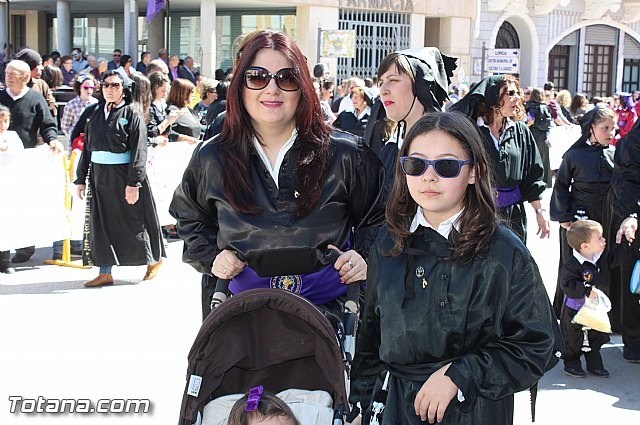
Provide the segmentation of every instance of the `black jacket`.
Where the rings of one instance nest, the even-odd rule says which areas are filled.
[[[589,145],[585,142],[581,141],[572,146],[564,155],[562,162],[558,171],[550,203],[550,216],[552,220],[560,222],[569,222],[576,221],[579,216],[585,216],[602,224],[604,216],[609,214],[610,205],[604,205],[606,195],[610,187],[613,173],[613,167],[607,160],[603,149]]]
[[[639,175],[640,171],[640,121],[638,121],[632,130],[624,137],[620,141],[616,146],[616,150],[614,158],[615,167],[612,182],[616,197],[613,206],[615,213],[622,217],[626,217],[632,213],[640,213],[640,180]]]
[[[11,122],[8,130],[16,131],[19,136],[25,148],[31,148],[36,147],[38,131],[46,143],[57,140],[57,124],[43,96],[30,88],[25,95],[15,101],[5,90],[0,91],[0,103],[10,109],[11,113]]]
[[[432,229],[421,228],[409,237],[404,252],[397,256],[384,255],[393,243],[386,227],[382,228],[369,257],[366,298],[352,376],[351,401],[368,405],[374,383],[381,367],[392,372],[383,424],[423,424],[415,413],[413,405],[417,392],[432,373],[448,363],[452,363],[446,374],[463,393],[464,402],[453,399],[444,416],[443,425],[504,425],[512,423],[513,394],[531,387],[545,372],[557,363],[556,353],[561,346],[554,335],[559,335],[559,329],[537,266],[527,249],[512,232],[501,225],[493,238],[488,255],[461,265],[445,259],[451,243]]]
[[[329,243],[343,248],[355,230],[353,246],[364,258],[385,215],[379,197],[383,173],[378,157],[359,139],[347,133],[332,132],[327,179],[322,184],[322,193],[315,209],[307,216],[300,218],[296,216],[298,202],[302,202],[295,189],[298,145],[305,142],[300,135],[285,157],[279,175],[278,189],[255,149],[251,146],[250,165],[254,204],[263,211],[257,216],[240,214],[233,208],[222,192],[221,170],[225,165],[220,156],[215,139],[205,143],[195,153],[184,174],[183,181],[176,190],[170,208],[170,213],[176,218],[178,231],[185,244],[182,259],[204,274],[211,274],[211,266],[217,254],[224,249],[234,249],[246,258],[250,266],[258,264],[269,254],[287,251],[279,257],[281,262],[299,266],[315,255],[323,253]]]

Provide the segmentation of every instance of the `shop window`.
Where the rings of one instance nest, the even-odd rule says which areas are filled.
[[[556,45],[550,51],[549,56],[548,81],[552,81],[558,91],[564,89],[568,88],[569,63],[570,57],[570,46]]]
[[[613,85],[612,79],[613,75],[612,67],[614,46],[598,45],[585,45],[583,84],[582,91],[590,97],[596,96],[603,97],[611,96],[613,91],[612,89]]]

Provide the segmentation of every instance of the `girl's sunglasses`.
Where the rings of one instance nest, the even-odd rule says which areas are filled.
[[[285,68],[281,69],[274,74],[270,73],[268,70],[262,67],[252,66],[245,71],[244,78],[244,83],[247,88],[253,90],[260,90],[265,88],[270,82],[272,78],[275,78],[276,83],[279,88],[284,91],[296,91],[300,89],[300,86],[296,72],[293,68]]]
[[[400,163],[404,173],[409,176],[420,176],[424,174],[430,165],[433,167],[437,175],[443,178],[457,178],[463,165],[470,165],[474,163],[473,160],[440,159],[434,160],[428,160],[416,157],[404,156],[400,158]]]

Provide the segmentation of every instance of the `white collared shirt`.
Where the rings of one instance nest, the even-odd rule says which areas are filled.
[[[421,226],[434,229],[446,239],[447,239],[453,227],[458,231],[460,226],[458,219],[461,214],[463,210],[459,211],[441,223],[440,224],[437,229],[428,222],[424,216],[422,208],[418,205],[417,211],[412,221],[409,231],[413,233]]]
[[[16,95],[14,95],[12,91],[7,87],[6,90],[7,93],[14,101],[19,99],[25,96],[29,90],[29,88],[27,85],[21,92]]]
[[[358,115],[357,116],[358,120],[361,120],[365,115],[369,115],[371,114],[371,110],[369,106],[367,106],[363,112]],[[354,109],[354,113],[356,112]]]
[[[489,133],[494,143],[496,150],[499,150],[499,144],[500,142],[503,138],[506,133],[506,130],[510,127],[515,126],[515,122],[507,117],[507,122],[500,137],[500,139],[496,139],[491,131],[490,130]],[[482,117],[478,117],[477,119],[477,123],[478,127],[485,127],[489,129],[491,128],[487,125]]]
[[[608,163],[611,167],[614,167],[614,161],[615,147],[611,145],[609,145],[605,148],[603,148],[603,153],[604,157]],[[586,139],[585,143],[590,146],[593,146],[593,143],[589,140],[591,139]]]
[[[589,262],[593,264],[597,264],[596,263],[599,259],[601,257],[602,253],[596,253],[591,260],[581,255],[577,250],[573,249],[573,254],[574,258],[576,258],[581,265],[585,262]]]
[[[252,140],[254,145],[259,156],[262,160],[265,166],[271,175],[277,187],[279,188],[279,171],[285,156],[295,142],[298,132],[297,128],[295,128],[287,142],[283,145],[278,154],[275,162],[272,168],[268,157],[264,148],[259,142],[255,136]]]

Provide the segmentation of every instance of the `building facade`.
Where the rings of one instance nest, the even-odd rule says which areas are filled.
[[[632,0],[310,0],[167,0],[165,9],[150,22],[145,19],[147,1],[137,0],[110,1],[98,0],[0,0],[0,32],[0,44],[10,40],[16,47],[29,46],[43,52],[54,50],[66,53],[76,46],[108,58],[115,47],[137,58],[142,50],[151,51],[154,57],[159,48],[167,47],[170,53],[193,56],[205,75],[212,75],[216,68],[229,69],[242,34],[257,29],[284,31],[297,41],[312,68],[316,62],[327,63],[331,76],[338,80],[353,75],[364,77],[375,75],[377,66],[384,56],[394,50],[436,45],[445,53],[459,58],[454,83],[471,83],[496,70],[492,66],[496,48],[515,53],[513,73],[519,76],[524,85],[540,86],[549,79],[558,87],[600,96],[639,89],[640,61],[640,2]],[[323,57],[325,34],[335,30],[351,30],[355,43],[352,57]]]

